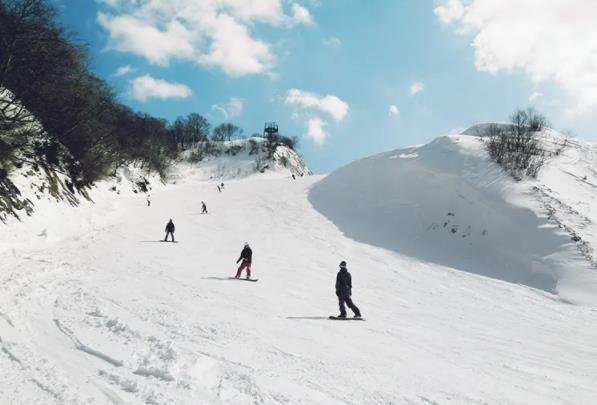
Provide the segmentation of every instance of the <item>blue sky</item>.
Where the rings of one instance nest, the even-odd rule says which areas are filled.
[[[228,120],[242,127],[246,134],[261,132],[265,121],[277,121],[283,134],[300,136],[300,151],[314,170],[322,174],[351,161],[384,150],[420,143],[480,121],[505,120],[516,107],[536,106],[558,129],[569,130],[584,138],[596,139],[597,80],[593,77],[595,42],[570,47],[566,40],[592,29],[593,22],[579,17],[597,10],[590,0],[578,0],[578,18],[563,18],[562,11],[577,7],[558,0],[540,12],[524,14],[526,2],[530,8],[534,0],[503,0],[503,9],[488,0],[167,0],[56,0],[61,20],[79,41],[89,45],[93,70],[115,88],[122,102],[137,110],[171,120],[194,111],[207,116],[214,125]],[[509,2],[516,4],[519,15],[504,14]]]

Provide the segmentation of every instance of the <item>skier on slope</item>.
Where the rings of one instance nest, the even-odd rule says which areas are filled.
[[[360,318],[361,314],[359,310],[356,306],[352,301],[351,296],[352,284],[351,275],[348,271],[346,267],[346,262],[342,261],[340,264],[340,269],[337,275],[335,288],[336,292],[339,302],[340,313],[339,318],[346,318],[347,314],[346,315],[345,303],[353,312],[355,318]]]
[[[171,235],[172,239],[172,242],[176,241],[174,239],[175,226],[173,223],[172,219],[170,219],[166,226],[165,230],[166,232],[166,236],[164,240],[165,241],[167,241],[168,237],[168,235]]]
[[[235,278],[240,278],[243,269],[247,269],[247,274],[246,278],[249,279],[251,274],[252,251],[248,243],[245,243],[243,250],[242,250],[239,258],[236,263],[238,264],[242,259],[242,262],[237,271]]]
[[[202,206],[202,214],[206,214],[208,213],[206,205],[204,201],[201,202]]]
[[[151,197],[148,193],[147,198],[147,206],[149,207],[151,204]]]

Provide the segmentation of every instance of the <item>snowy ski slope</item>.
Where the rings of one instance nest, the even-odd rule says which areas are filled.
[[[364,207],[381,215],[396,206],[411,207],[386,185],[372,198],[350,191],[364,185],[355,175],[341,188],[342,169],[326,178],[317,175],[293,180],[283,175],[228,181],[222,194],[199,174],[180,176],[176,183],[152,189],[152,206],[147,208],[144,195],[109,192],[106,184],[94,192],[95,203],[74,208],[49,204],[43,206],[43,215],[2,226],[0,238],[0,404],[309,404],[592,404],[597,402],[597,312],[592,305],[570,305],[527,272],[519,281],[512,270],[501,274],[496,264],[489,275],[472,267],[484,259],[476,256],[463,263],[446,249],[432,256],[413,243],[408,250],[372,237],[370,217],[362,213],[362,228],[354,228],[344,216],[350,207]],[[557,259],[547,260],[549,277],[565,274],[555,264],[573,257],[579,270],[588,271],[575,245],[558,244],[564,237],[540,217],[533,220],[526,203],[504,178],[500,187],[477,190],[482,181],[459,182],[457,171],[475,164],[474,147],[453,145],[442,138],[427,148],[432,155],[448,157],[442,167],[422,164],[408,175],[424,172],[418,180],[439,186],[447,179],[465,188],[464,196],[478,198],[482,208],[455,207],[460,242],[467,223],[479,234],[484,228],[470,220],[485,217],[486,209],[504,216],[489,221],[487,237],[500,242],[499,249],[515,249],[509,263],[528,269],[528,250],[516,247],[511,233],[493,234],[519,228],[533,236],[532,229],[546,241],[554,241]],[[367,322],[333,322],[324,318],[337,312],[333,286],[338,263],[345,259],[353,276],[355,303],[360,307]],[[467,248],[452,240],[453,233],[440,234],[450,200],[440,189],[422,190],[421,212],[442,214],[442,218],[425,217],[439,226],[433,237],[418,239],[425,244],[453,243],[459,254]],[[226,279],[236,271],[235,262],[245,240],[253,247],[255,284]],[[372,157],[383,162],[414,162],[427,152],[415,150]],[[178,244],[158,242],[169,217],[175,221]],[[409,232],[417,222],[404,216],[401,232]],[[488,244],[475,245],[486,255],[495,254]],[[209,215],[200,215],[200,200],[207,202]],[[512,211],[523,220],[502,223]],[[411,231],[424,236],[422,224]],[[393,226],[395,217],[384,218]],[[507,193],[514,201],[502,201]],[[340,198],[329,197],[330,189]]]

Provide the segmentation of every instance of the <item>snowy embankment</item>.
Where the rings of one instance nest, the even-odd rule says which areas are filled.
[[[92,188],[84,190],[85,194],[66,194],[69,198],[55,198],[43,184],[46,180],[43,175],[34,174],[24,175],[22,170],[17,170],[10,174],[10,178],[19,190],[21,197],[32,202],[32,212],[30,217],[22,211],[18,212],[20,219],[9,216],[4,223],[0,222],[0,255],[11,249],[34,247],[40,249],[49,249],[57,243],[71,237],[80,237],[85,234],[90,234],[113,222],[117,218],[122,207],[134,201],[146,201],[147,194],[165,187],[158,175],[149,175],[134,167],[119,169],[116,175],[107,180],[99,182]],[[57,178],[64,184],[65,176],[58,174]]]
[[[259,174],[277,177],[281,175],[293,175],[297,177],[313,174],[302,159],[295,151],[284,145],[277,145],[272,151],[268,147],[268,142],[265,138],[253,137],[252,138],[204,144],[183,153],[183,160],[188,161],[198,160],[194,163],[189,163],[185,165],[179,165],[179,169],[173,178],[192,176],[196,179],[209,180],[223,180],[244,178],[254,175]]]
[[[200,173],[181,175],[176,184],[152,188],[152,206],[147,207],[144,195],[99,188],[91,194],[97,205],[56,210],[57,206],[45,206],[42,214],[3,226],[2,255],[0,269],[0,403],[23,404],[373,404],[488,403],[593,404],[597,396],[597,312],[590,307],[567,304],[549,292],[458,270],[457,261],[446,261],[395,253],[395,246],[376,247],[378,240],[361,243],[338,222],[340,228],[313,209],[308,197],[310,188],[333,187],[338,172],[327,179],[311,176],[293,180],[286,174],[227,181],[222,193]],[[334,284],[338,261],[346,260],[353,276],[354,298],[367,320],[363,322],[338,322],[325,319],[337,311]],[[255,284],[227,279],[236,269],[235,262],[245,240],[253,246]],[[506,209],[493,188],[476,194],[462,185],[462,196],[480,198],[492,213]],[[176,223],[176,244],[158,242],[169,217]],[[467,212],[457,211],[447,227],[450,238],[455,223],[460,241]],[[51,243],[38,235],[53,216],[47,236],[61,233],[61,223],[72,231]],[[335,207],[362,203],[364,196],[347,192]],[[412,150],[389,160],[413,162],[425,152]],[[376,199],[408,206],[387,188]],[[434,151],[437,157],[450,156],[462,146],[450,144]],[[529,220],[526,208],[510,208],[520,222]],[[440,199],[451,190],[447,187],[419,197]],[[484,236],[515,225],[499,226],[495,220]],[[443,171],[454,170],[460,164],[444,159]],[[541,236],[560,247],[564,236]],[[208,203],[209,215],[201,215],[200,201]],[[438,176],[422,165],[428,179]],[[369,209],[387,210],[380,202]],[[463,164],[474,167],[474,155]],[[511,263],[527,263],[524,255]],[[439,235],[437,241],[457,244]],[[14,232],[20,225],[31,233]],[[354,173],[350,183],[361,179]]]
[[[587,259],[595,243],[597,216],[595,187],[588,178],[597,179],[597,173],[589,171],[597,162],[597,154],[591,155],[595,148],[572,140],[565,149],[549,160],[537,181],[516,182],[488,159],[481,137],[462,135],[439,137],[427,145],[388,152],[358,161],[336,171],[316,185],[309,196],[315,208],[332,220],[348,237],[392,250],[407,256],[469,272],[556,293],[569,302],[597,305],[597,269],[595,262]],[[544,142],[556,142],[555,134],[545,134]],[[553,212],[546,208],[546,202],[553,206]],[[582,180],[583,173],[590,176]]]

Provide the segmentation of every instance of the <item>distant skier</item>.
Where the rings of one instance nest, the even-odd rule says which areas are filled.
[[[292,174],[293,181],[294,180],[296,180],[296,178],[295,174]]]
[[[224,184],[222,181],[221,186],[220,184],[222,191],[224,188]]]
[[[175,226],[173,223],[172,219],[170,219],[166,226],[165,230],[166,232],[166,236],[164,240],[165,241],[167,241],[168,237],[168,235],[171,235],[172,239],[172,242],[176,241],[174,239]]]
[[[252,251],[248,243],[245,243],[243,250],[242,250],[239,258],[236,263],[238,264],[242,259],[242,262],[237,271],[235,278],[240,278],[242,271],[246,268],[247,272],[246,278],[249,279],[251,275]]]
[[[202,206],[202,214],[208,214],[207,206],[206,205],[204,201],[201,202]]]
[[[147,195],[147,206],[149,207],[151,204],[151,196],[149,195]]]
[[[340,315],[337,317],[342,318],[346,318],[346,314],[345,303],[353,312],[355,318],[360,318],[361,314],[359,310],[356,306],[351,300],[352,284],[351,275],[348,271],[346,267],[346,262],[342,261],[340,264],[340,269],[337,275],[335,289],[336,287],[336,294],[338,298],[339,302]]]

